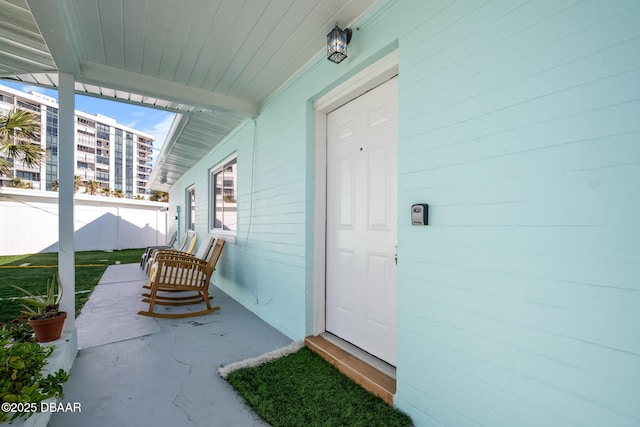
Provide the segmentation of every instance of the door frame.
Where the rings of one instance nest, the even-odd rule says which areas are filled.
[[[395,50],[332,89],[313,103],[315,118],[315,192],[314,209],[313,284],[313,335],[317,335],[326,331],[326,279],[325,275],[326,263],[326,206],[327,188],[326,184],[327,172],[327,134],[326,130],[328,113],[382,84],[399,74],[399,52]]]

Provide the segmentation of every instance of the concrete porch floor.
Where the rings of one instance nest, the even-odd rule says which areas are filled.
[[[210,293],[215,297],[212,303],[221,307],[220,311],[203,316],[181,319],[159,319],[136,315],[138,311],[148,307],[139,299],[146,277],[136,264],[109,266],[77,320],[78,354],[70,373],[71,377],[64,387],[65,396],[62,403],[80,403],[82,412],[54,413],[49,423],[50,427],[96,426],[268,426],[248,408],[227,382],[218,376],[217,367],[255,356],[287,345],[292,341],[270,326],[215,287],[210,288]]]

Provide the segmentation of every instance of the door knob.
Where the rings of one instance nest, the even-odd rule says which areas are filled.
[[[398,249],[397,251],[398,246],[396,242],[395,249],[395,262],[397,266],[398,256]]]

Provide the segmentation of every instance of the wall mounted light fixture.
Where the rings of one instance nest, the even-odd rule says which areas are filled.
[[[337,22],[333,29],[327,36],[327,59],[338,64],[347,57],[347,46],[351,40],[352,32],[350,28],[341,29]]]

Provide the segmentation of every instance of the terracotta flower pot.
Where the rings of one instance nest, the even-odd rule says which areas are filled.
[[[36,340],[41,343],[57,340],[61,334],[64,322],[67,316],[67,312],[61,312],[58,316],[50,318],[32,320],[31,318],[28,322],[35,334]]]

